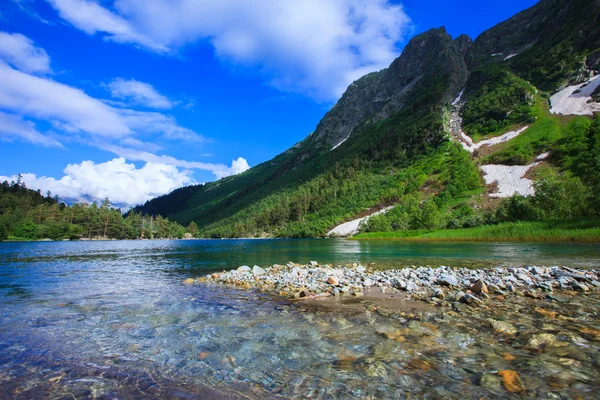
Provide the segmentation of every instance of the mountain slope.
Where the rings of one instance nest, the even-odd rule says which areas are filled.
[[[471,156],[458,145],[448,140],[452,118],[464,118],[464,131],[475,138],[500,135],[510,129],[536,122],[517,141],[531,151],[522,161],[550,149],[560,134],[540,143],[537,131],[543,123],[561,125],[553,119],[546,123],[547,101],[539,90],[552,92],[569,84],[585,81],[598,67],[598,19],[599,1],[567,0],[546,0],[481,34],[474,43],[465,35],[453,40],[443,28],[433,29],[413,38],[399,57],[387,69],[366,75],[352,84],[337,103],[324,117],[311,135],[282,154],[239,175],[203,185],[183,188],[148,202],[135,210],[151,214],[159,214],[184,224],[194,221],[200,226],[202,235],[210,237],[271,236],[321,236],[338,223],[358,217],[392,204],[411,204],[415,220],[411,227],[443,226],[458,209],[480,209],[484,188],[476,165],[490,154]],[[449,105],[460,92],[464,92],[458,117],[451,114]],[[502,144],[482,152],[509,151],[510,145]]]

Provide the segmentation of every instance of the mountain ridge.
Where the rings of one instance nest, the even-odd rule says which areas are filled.
[[[484,79],[466,94],[466,128],[478,126],[482,135],[495,135],[516,124],[535,121],[534,104],[545,101],[536,94],[539,88],[551,88],[551,92],[588,79],[598,71],[600,36],[597,26],[599,2],[544,0],[534,6],[489,29],[473,41],[466,34],[453,39],[443,27],[429,30],[412,38],[399,57],[386,69],[366,75],[351,84],[336,104],[320,121],[314,133],[281,154],[242,174],[204,185],[182,188],[137,207],[136,211],[167,216],[181,223],[197,222],[205,236],[215,237],[248,236],[321,236],[336,224],[348,220],[369,208],[401,203],[411,193],[411,183],[399,179],[417,179],[422,202],[435,201],[438,208],[447,207],[440,196],[457,198],[472,190],[484,190],[480,179],[476,183],[473,174],[479,161],[462,155],[448,140],[449,104],[475,79]],[[424,160],[447,164],[461,173],[419,165]],[[552,53],[548,60],[562,59],[557,66],[538,56],[541,50]],[[535,147],[535,151],[548,150],[552,145],[548,143]],[[370,190],[374,193],[353,193],[348,186],[358,190]]]

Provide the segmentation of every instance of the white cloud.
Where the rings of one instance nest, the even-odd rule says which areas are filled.
[[[410,20],[400,5],[393,5],[387,0],[266,0],[258,1],[236,0],[156,0],[149,2],[145,0],[114,0],[111,10],[89,0],[49,0],[58,11],[61,17],[88,34],[100,33],[110,40],[134,44],[161,53],[169,53],[187,44],[202,40],[211,41],[217,55],[226,61],[260,68],[269,83],[282,90],[309,94],[320,100],[331,101],[337,99],[351,82],[366,73],[384,68],[398,55],[398,45],[410,27]]]
[[[114,107],[100,100],[88,95],[82,90],[60,83],[48,78],[31,75],[17,70],[0,61],[0,107],[11,111],[15,113],[49,121],[57,128],[70,134],[82,133],[87,135],[118,139],[138,134],[142,135],[157,134],[166,139],[174,139],[201,142],[203,138],[193,131],[178,125],[173,117],[157,112],[146,112]]]
[[[115,109],[96,99],[89,96],[83,91],[46,78],[30,75],[14,69],[0,61],[0,107],[38,118],[50,120],[56,120],[74,129],[86,132],[90,134],[111,137],[119,137],[126,136],[132,133],[131,129]]]
[[[44,49],[34,46],[32,40],[20,34],[16,33],[11,34],[6,32],[0,32],[0,59],[4,59],[8,63],[12,65],[16,68],[29,73],[51,73],[50,62],[50,58]]]
[[[135,104],[158,109],[171,109],[175,104],[166,97],[162,95],[150,84],[131,79],[132,80],[126,80],[119,78],[109,83],[108,86],[113,97],[124,100],[130,100]]]
[[[168,193],[177,188],[196,183],[191,176],[191,171],[187,170],[180,171],[176,166],[147,162],[142,168],[136,168],[134,164],[128,164],[124,158],[116,158],[107,162],[97,164],[92,161],[84,161],[79,164],[69,164],[64,170],[65,175],[59,179],[48,177],[38,177],[33,174],[23,174],[23,180],[30,189],[40,189],[43,193],[49,191],[64,199],[77,199],[88,196],[96,200],[101,201],[107,197],[115,204],[125,204],[129,206],[139,205],[154,197]],[[16,181],[17,177],[0,176],[0,181]]]
[[[0,140],[5,141],[12,141],[16,139],[20,139],[37,145],[41,145],[47,147],[65,147],[57,141],[38,132],[35,127],[35,124],[30,121],[25,121],[21,116],[5,113],[0,111]]]
[[[97,32],[103,32],[108,33],[107,39],[113,40],[117,42],[136,44],[158,52],[166,52],[168,49],[149,38],[136,32],[129,22],[106,9],[95,2],[90,0],[48,0],[59,12],[61,17],[88,34],[93,34]]]
[[[140,161],[163,164],[171,165],[188,169],[197,169],[212,172],[217,179],[241,173],[250,168],[246,159],[239,157],[235,160],[232,160],[232,164],[229,167],[224,164],[218,163],[205,163],[201,162],[180,160],[171,156],[163,155],[157,155],[140,149],[130,148],[109,144],[105,144],[97,143],[98,147],[111,152],[121,157],[134,161]]]

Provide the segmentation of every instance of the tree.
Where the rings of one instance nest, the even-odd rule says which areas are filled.
[[[191,234],[194,238],[197,238],[199,233],[199,229],[197,224],[193,221],[191,221],[187,228],[187,232]]]

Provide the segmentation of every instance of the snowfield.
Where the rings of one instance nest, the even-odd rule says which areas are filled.
[[[550,112],[555,114],[570,115],[592,115],[596,112],[600,112],[600,103],[592,102],[591,94],[600,86],[600,75],[597,75],[585,83],[577,85],[570,86],[556,93],[550,98],[551,106]]]
[[[531,164],[523,166],[511,166],[490,164],[481,166],[481,170],[485,173],[484,178],[487,185],[497,182],[498,189],[496,193],[491,193],[489,197],[506,198],[518,194],[525,196],[529,196],[534,194],[533,181],[524,177],[531,168],[539,164],[537,161]]]
[[[349,236],[358,233],[358,229],[361,222],[366,221],[372,216],[380,214],[385,213],[392,209],[395,206],[390,206],[366,216],[362,218],[356,219],[339,225],[334,228],[328,232],[327,236]]]
[[[489,139],[481,141],[477,143],[473,143],[472,139],[461,130],[461,134],[463,141],[461,141],[462,146],[468,151],[472,153],[476,150],[484,146],[491,146],[505,142],[506,142],[516,137],[522,133],[530,127],[526,126],[517,130],[508,132],[502,135]]]
[[[460,102],[462,98],[463,92],[464,94],[464,89],[460,91],[457,97],[451,104],[453,106],[454,106]]]
[[[330,151],[332,151],[339,147],[342,144],[349,138],[349,136],[347,137],[339,142],[339,143],[332,147]]]

